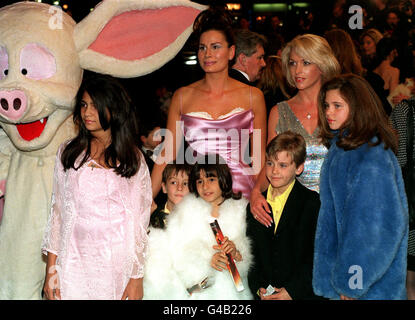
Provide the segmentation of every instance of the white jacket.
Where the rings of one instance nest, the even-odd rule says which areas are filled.
[[[246,207],[248,202],[244,199],[238,200],[228,199],[220,206],[218,222],[224,235],[234,242],[242,256],[243,260],[236,263],[245,288],[242,292],[237,292],[230,274],[227,270],[217,271],[210,265],[211,259],[216,251],[212,247],[217,244],[209,223],[215,221],[211,214],[211,205],[200,198],[196,198],[193,194],[189,194],[176,207],[167,220],[167,230],[151,228],[144,274],[144,299],[185,299],[206,300],[221,299],[219,300],[252,299],[247,280],[248,270],[252,262],[252,256],[250,250],[250,241],[246,235]],[[186,289],[200,282],[207,276],[214,282],[212,286],[189,296]]]

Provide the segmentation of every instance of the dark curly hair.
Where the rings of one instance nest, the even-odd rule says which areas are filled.
[[[398,45],[395,39],[391,38],[383,38],[377,43],[376,48],[376,52],[375,65],[378,66],[388,57],[393,50],[398,49]]]

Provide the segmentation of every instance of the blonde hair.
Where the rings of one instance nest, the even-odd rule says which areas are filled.
[[[282,63],[283,71],[289,84],[295,88],[295,82],[291,75],[289,68],[290,55],[293,50],[301,57],[317,65],[322,73],[322,83],[330,79],[339,74],[341,69],[339,64],[330,46],[326,40],[319,36],[311,34],[304,34],[296,37],[286,45],[282,52]]]
[[[370,29],[368,29],[363,32],[360,37],[360,42],[363,42],[363,38],[366,36],[370,37],[375,43],[377,46],[377,44],[383,37],[382,33],[376,29],[372,28]]]
[[[306,143],[304,138],[301,134],[290,131],[286,131],[279,134],[272,139],[267,146],[266,151],[266,157],[269,159],[277,157],[277,153],[284,151],[290,154],[297,168],[306,161]]]

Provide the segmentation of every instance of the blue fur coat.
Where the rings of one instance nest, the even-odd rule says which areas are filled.
[[[408,234],[408,206],[401,171],[395,156],[390,149],[385,150],[383,144],[371,148],[366,143],[354,150],[346,151],[338,147],[334,138],[321,170],[320,187],[321,206],[316,230],[313,278],[313,288],[316,294],[333,299],[339,299],[340,295],[360,299],[406,299],[406,291],[405,287]]]

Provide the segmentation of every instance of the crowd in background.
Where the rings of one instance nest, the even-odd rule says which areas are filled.
[[[256,78],[248,83],[261,89],[264,95],[268,121],[268,130],[270,130],[270,119],[276,120],[271,123],[273,129],[277,123],[275,134],[282,131],[273,108],[282,112],[283,108],[275,105],[287,100],[291,107],[295,105],[300,88],[289,81],[284,70],[282,55],[284,48],[297,36],[303,34],[312,34],[321,36],[327,41],[341,68],[340,73],[345,74],[351,73],[363,77],[370,85],[379,98],[387,115],[399,119],[401,128],[408,108],[405,102],[415,94],[415,30],[414,25],[415,1],[404,1],[384,0],[356,3],[361,7],[362,21],[361,28],[351,28],[350,20],[354,12],[349,14],[348,8],[355,3],[345,0],[337,0],[334,5],[330,17],[322,23],[321,18],[316,19],[317,14],[310,9],[297,16],[295,23],[284,15],[270,15],[263,19],[252,21],[249,17],[235,16],[233,26],[240,33],[244,29],[255,32],[266,39],[264,62]],[[153,104],[160,106],[158,118],[153,111],[149,120],[144,121],[143,131],[158,127],[165,128],[171,99],[174,91],[180,86],[192,82],[189,77],[178,77],[175,84],[164,83],[157,88]],[[324,54],[317,64],[320,69],[329,55]],[[410,240],[411,251],[413,260],[414,241]],[[407,281],[414,281],[413,271]],[[309,112],[307,118],[299,119],[303,124],[307,122]],[[305,111],[305,100],[299,104]],[[307,165],[302,177],[307,178]],[[314,133],[315,126],[307,131]],[[196,69],[196,79],[201,75]],[[413,229],[410,234],[410,239],[413,239]],[[232,78],[233,71],[230,67],[229,71]],[[394,108],[399,105],[396,112],[392,113]],[[312,142],[307,140],[308,149]],[[270,140],[270,131],[268,131],[268,143]],[[293,44],[294,48],[298,49],[298,44]],[[397,155],[402,158],[402,150]],[[256,216],[256,220],[266,223]],[[315,146],[319,147],[320,143],[315,142]],[[187,45],[183,50],[190,50]],[[400,145],[405,144],[400,138]],[[402,105],[406,111],[402,112]],[[140,138],[145,137],[145,132]],[[405,165],[401,160],[400,165]],[[321,153],[323,157],[326,151]]]
[[[336,1],[327,27],[318,24],[312,11],[308,11],[296,28],[282,18],[274,15],[262,23],[251,24],[243,17],[234,18],[222,8],[212,7],[197,16],[190,42],[197,40],[196,54],[202,74],[196,82],[182,74],[174,74],[186,85],[177,82],[171,93],[166,82],[158,83],[150,108],[140,108],[151,113],[145,117],[140,113],[138,128],[130,107],[108,106],[92,94],[93,88],[81,88],[75,114],[85,131],[58,151],[62,169],[55,171],[53,210],[47,231],[44,251],[48,253],[48,267],[53,267],[60,256],[64,272],[59,289],[54,288],[47,275],[44,291],[47,298],[92,298],[90,287],[98,297],[168,299],[250,299],[275,300],[324,298],[345,300],[364,299],[413,299],[415,285],[413,224],[408,223],[407,181],[402,180],[403,155],[402,134],[395,136],[395,129],[405,128],[405,117],[414,99],[414,66],[412,13],[415,1],[373,1],[373,8],[362,7],[362,28],[351,28],[348,1]],[[98,260],[106,261],[108,252],[92,255],[101,235],[107,233],[101,216],[109,207],[95,209],[100,203],[112,205],[110,219],[124,221],[110,230],[128,230],[115,234],[116,244],[110,241],[99,248],[116,248],[117,243],[125,243],[118,270],[109,265],[100,273],[93,267]],[[57,248],[55,238],[61,236],[57,222],[60,215],[75,216],[65,203],[66,195],[85,210],[85,219],[75,225],[80,231],[64,239],[69,244],[78,242],[85,252],[79,256],[72,246]],[[86,194],[100,178],[106,189],[86,199],[72,196],[77,179],[88,179]],[[233,290],[239,286],[221,273],[232,260],[237,263],[241,278],[248,282],[250,291]],[[187,147],[201,155],[191,169],[177,166],[179,147]],[[113,94],[125,106],[131,106],[117,83],[107,91],[102,84],[98,89],[105,95]],[[225,238],[215,234],[217,245],[212,246],[210,224],[214,220],[224,227]],[[248,131],[250,140],[236,139],[229,144],[226,130],[231,128],[238,132]],[[351,284],[350,273],[364,269],[364,279]],[[138,216],[130,223],[123,217],[123,206]],[[170,134],[162,142],[156,131],[165,127]],[[131,137],[138,130],[142,157]],[[83,230],[92,227],[97,229],[90,232],[98,237],[85,239]],[[85,264],[90,272],[85,279],[79,276]],[[242,157],[249,150],[252,158],[249,164]],[[81,155],[83,159],[77,168],[74,160]],[[142,198],[136,200],[138,183]],[[113,79],[102,78],[103,83],[112,83]],[[166,157],[168,145],[174,150]],[[116,121],[125,118],[121,127]],[[164,162],[154,161],[166,156]],[[255,130],[259,134],[253,143]],[[259,165],[259,171],[249,170]]]
[[[415,70],[415,1],[403,0],[384,0],[362,1],[335,0],[329,17],[322,17],[321,13],[311,7],[301,11],[297,14],[278,13],[269,15],[261,19],[246,16],[234,15],[234,27],[254,31],[266,37],[267,41],[265,52],[267,66],[262,70],[261,77],[255,84],[262,89],[266,97],[269,92],[280,98],[292,96],[295,92],[294,88],[288,85],[282,74],[279,59],[284,45],[298,35],[308,33],[324,36],[330,44],[342,68],[342,73],[352,72],[364,76],[371,84],[381,99],[388,114],[402,100],[410,97],[413,90]],[[173,91],[189,82],[189,78],[196,79],[200,78],[200,68],[183,65],[183,52],[176,58],[180,66],[169,66],[155,74],[154,87],[151,91],[151,96],[147,99],[153,110],[159,108],[162,122],[166,120],[168,107]],[[350,20],[355,12],[349,14],[349,9],[353,4],[362,7],[362,28],[352,29],[349,24]],[[191,37],[183,51],[194,49],[194,42]],[[184,77],[177,77],[173,74],[181,67]],[[143,95],[136,99],[141,102]],[[267,105],[274,102],[267,101]]]

